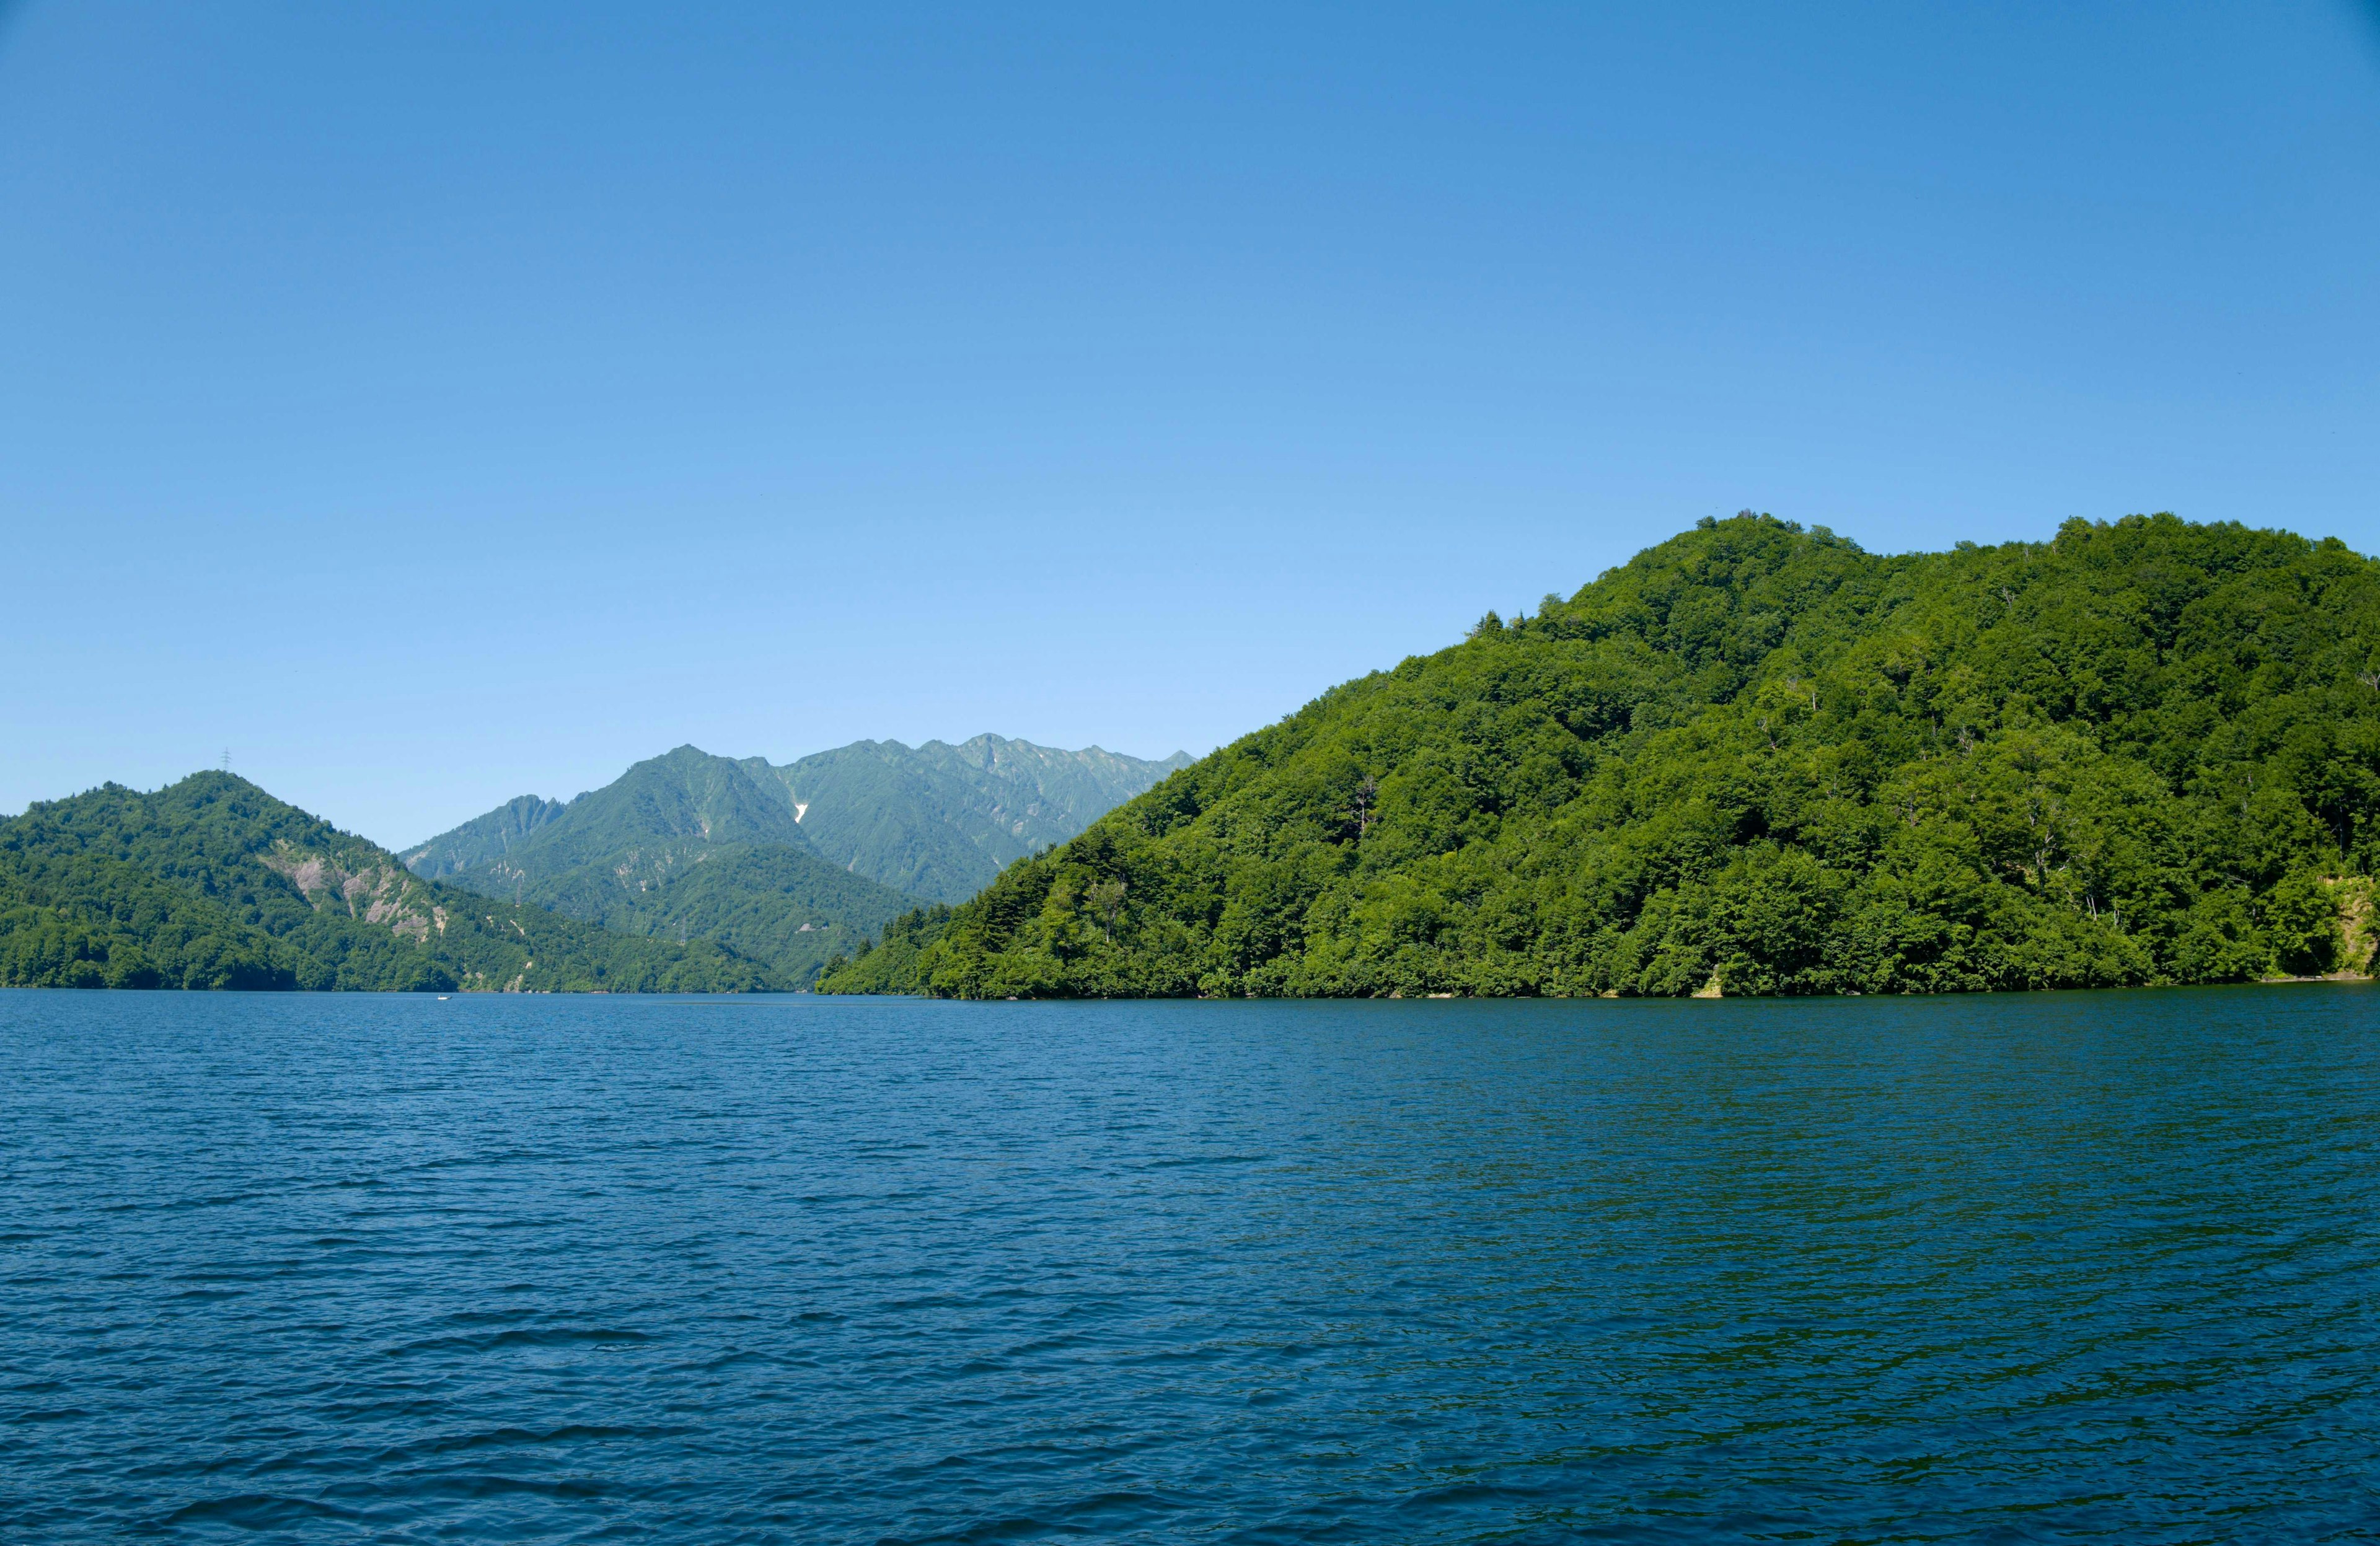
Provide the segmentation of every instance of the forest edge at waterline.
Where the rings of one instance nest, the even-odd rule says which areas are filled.
[[[544,900],[574,917],[461,888],[221,772],[146,794],[112,785],[0,822],[0,985],[709,992],[799,988],[972,998],[1174,996],[1691,996],[1957,992],[2359,977],[2372,971],[2380,781],[2380,570],[2338,542],[2158,515],[2066,524],[2052,542],[1877,556],[1828,532],[1749,513],[1703,524],[1526,617],[1487,616],[1463,643],[1336,687],[1290,717],[1166,777],[1071,837],[1008,865],[969,900],[917,907],[807,852],[797,804],[761,846],[714,839],[710,786],[749,767],[686,748],[632,771],[684,768],[667,789],[700,839],[618,903],[593,894],[667,830],[622,827]]]
[[[1829,533],[1749,513],[1703,524],[1523,619],[1488,615],[1463,643],[1345,684],[1162,782],[953,910],[919,910],[893,922],[872,948],[821,973],[820,990],[968,997],[1807,995],[1954,992],[2237,982],[2369,972],[2380,807],[2380,568],[2338,541],[2160,515],[2065,524],[2053,541],[1877,556]]]

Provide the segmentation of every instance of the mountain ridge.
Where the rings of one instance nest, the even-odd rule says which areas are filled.
[[[1188,759],[1183,752],[1156,761],[1130,758],[1094,746],[1070,752],[984,733],[957,743],[929,741],[913,748],[895,741],[855,743],[778,767],[747,759],[783,783],[789,800],[804,807],[803,834],[822,856],[899,889],[938,901],[957,901],[981,888],[1003,866],[1063,839]]]
[[[502,856],[513,846],[564,813],[566,803],[524,794],[490,812],[399,856],[409,870],[423,878],[434,880]]]
[[[722,758],[687,743],[635,767],[672,758],[703,758],[736,766],[783,806],[783,823],[745,806],[744,818],[771,827],[764,840],[806,848],[851,873],[929,900],[955,901],[974,893],[1004,865],[1074,835],[1093,818],[1190,761],[1186,752],[1150,761],[1091,747],[1069,751],[986,733],[958,743],[861,741],[778,765],[760,757]],[[618,786],[618,780],[565,802],[529,793],[402,852],[414,872],[433,879],[489,869],[570,811]]]
[[[865,742],[783,765],[718,756],[687,743],[631,766],[617,780],[563,803],[529,794],[407,851],[408,864],[456,886],[540,906],[624,933],[711,938],[766,964],[781,980],[802,984],[831,957],[854,951],[892,917],[925,901],[896,882],[978,889],[1003,864],[1064,838],[1163,767],[1093,749],[1069,753],[986,735],[958,744]]]

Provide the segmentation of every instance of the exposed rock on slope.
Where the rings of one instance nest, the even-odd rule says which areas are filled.
[[[0,985],[221,988],[738,990],[777,985],[761,967],[710,944],[679,946],[625,937],[534,908],[493,900],[411,875],[394,856],[225,773],[202,773],[150,794],[111,785],[67,800],[42,803],[0,827]]]

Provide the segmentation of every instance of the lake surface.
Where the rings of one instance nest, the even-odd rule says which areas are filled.
[[[2155,993],[1827,1002],[967,1005],[799,998],[708,1000],[0,993],[0,1539],[760,1542],[2324,1540],[2380,1533],[2380,991],[2303,985]]]

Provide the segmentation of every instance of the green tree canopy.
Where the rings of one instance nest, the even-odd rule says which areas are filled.
[[[1170,778],[1066,843],[1014,865],[946,919],[912,915],[878,948],[820,978],[821,989],[986,996],[1094,995],[1682,994],[1718,981],[1727,993],[1930,992],[2220,981],[2331,969],[2369,946],[2340,921],[2362,918],[2380,825],[2380,573],[2340,543],[2162,515],[2067,524],[2053,541],[1888,557],[1795,524],[1748,514],[1681,534],[1530,617],[1488,618],[1460,645],[1348,683]]]

